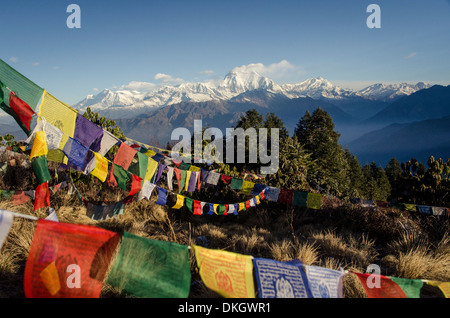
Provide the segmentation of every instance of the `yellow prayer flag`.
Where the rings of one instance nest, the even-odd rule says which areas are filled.
[[[184,203],[184,199],[185,197],[179,194],[177,194],[177,199],[176,204],[171,208],[176,209],[181,209],[179,208],[183,207]]]
[[[213,204],[214,213],[217,214],[217,209],[219,205],[220,204]]]
[[[144,154],[148,156],[148,157],[152,157],[156,155],[156,152],[152,150],[147,150]]]
[[[155,172],[158,167],[158,162],[151,158],[149,158],[148,163],[147,170],[144,179],[148,181],[151,181],[151,179],[153,176]]]
[[[259,195],[255,197],[256,199],[256,204],[259,205],[260,203],[260,199]]]
[[[106,179],[108,174],[108,160],[100,154],[95,152],[94,151],[95,159],[95,166],[91,173],[93,175],[103,182],[105,182]]]
[[[193,245],[200,276],[205,285],[222,296],[228,298],[255,298],[255,293],[253,275],[253,265],[251,256],[244,255],[226,251],[209,249]]]
[[[197,171],[195,172],[201,171],[201,168],[200,168],[196,166],[191,165],[189,168],[189,171]]]
[[[250,194],[254,187],[255,183],[250,181],[246,181],[244,180],[242,185],[241,192],[245,194]]]
[[[438,287],[442,292],[446,298],[450,298],[450,282],[431,281],[427,281],[427,284]]]
[[[244,210],[246,205],[245,202],[241,202],[240,201],[239,206],[238,212],[243,211]]]
[[[187,192],[188,190],[190,177],[191,177],[192,172],[188,170],[187,172],[186,170],[186,174],[185,189],[183,189]]]
[[[36,157],[42,156],[46,156],[48,153],[48,149],[46,141],[46,139],[44,131],[40,131],[36,132],[34,140],[32,149],[30,155],[30,159]]]

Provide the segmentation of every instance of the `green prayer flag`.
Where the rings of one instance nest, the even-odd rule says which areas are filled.
[[[181,170],[181,178],[179,188],[179,192],[180,192],[184,189],[186,180],[186,176],[187,174],[186,170]]]
[[[225,211],[225,205],[223,204],[219,204],[217,211],[218,216],[219,215],[223,215]]]
[[[390,279],[398,285],[400,286],[400,287],[404,292],[407,298],[420,298],[420,295],[421,289],[423,285],[423,281],[419,279],[411,279],[401,278],[390,276],[389,277]]]
[[[190,167],[192,165],[184,162],[183,162],[182,162],[178,168],[181,170],[189,170]]]
[[[308,194],[307,192],[299,191],[294,191],[292,205],[296,206],[305,207],[307,206],[307,198]]]
[[[145,153],[137,152],[138,157],[139,173],[137,174],[140,178],[145,179],[146,171],[147,173],[148,163],[149,157],[144,154]]]
[[[187,298],[190,290],[191,278],[188,248],[187,246],[171,242],[148,239],[124,232],[123,240],[116,259],[107,280],[107,283],[120,289],[125,293],[144,298]]]
[[[188,197],[185,197],[185,203],[186,207],[190,210],[189,211],[193,213],[193,199]]]
[[[232,178],[230,185],[230,188],[233,189],[239,190],[242,189],[243,181],[245,180],[238,178]]]
[[[120,166],[116,164],[114,164],[114,169],[113,174],[120,188],[126,191],[127,189],[126,185],[128,180],[128,172]]]
[[[47,160],[46,156],[40,156],[35,158],[31,164],[33,170],[38,180],[39,184],[41,184],[50,180],[51,180],[51,176],[49,171],[48,169]]]

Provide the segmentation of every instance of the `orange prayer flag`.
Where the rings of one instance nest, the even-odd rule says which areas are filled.
[[[111,258],[120,238],[119,234],[93,226],[72,224],[39,219],[37,223],[25,269],[24,282],[25,297],[30,298],[96,298],[100,296],[102,286]]]
[[[122,142],[116,155],[113,162],[118,165],[122,167],[123,169],[128,170],[129,167],[134,157],[134,156],[137,152],[137,150],[133,148]]]

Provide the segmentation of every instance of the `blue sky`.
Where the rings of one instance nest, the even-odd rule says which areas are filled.
[[[278,83],[293,83],[320,76],[344,87],[361,88],[376,82],[426,82],[450,85],[450,0],[388,0],[298,1],[208,0],[120,1],[80,0],[64,1],[60,0],[30,1],[18,0],[3,3],[0,13],[2,36],[0,58],[61,100],[73,104],[98,90],[120,86],[135,81],[158,83],[162,80],[202,81],[211,78],[222,78],[234,67],[262,62],[262,71]],[[81,29],[70,29],[66,26],[67,6],[73,2],[81,7]],[[381,29],[370,29],[366,26],[367,6],[373,2],[381,7]]]

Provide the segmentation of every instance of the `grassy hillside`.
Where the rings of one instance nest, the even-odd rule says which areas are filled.
[[[97,222],[87,217],[84,205],[80,204],[75,194],[69,195],[66,190],[61,190],[51,197],[51,202],[61,222],[93,225],[120,233],[126,231],[144,237],[187,245],[204,243],[209,248],[218,249],[283,261],[298,259],[307,264],[336,269],[341,268],[364,273],[369,264],[379,264],[383,274],[406,278],[417,278],[450,282],[450,250],[449,219],[380,207],[367,208],[342,202],[337,199],[324,197],[321,210],[309,210],[305,208],[288,208],[281,204],[263,201],[260,205],[243,212],[238,216],[194,216],[187,209],[175,210],[157,205],[152,200],[133,202],[125,207],[125,214],[113,219]],[[15,217],[12,229],[1,251],[0,264],[0,298],[24,298],[23,283],[24,269],[36,222]],[[191,250],[190,259],[192,278],[190,298],[219,297],[206,288],[199,277],[193,252]],[[348,274],[344,281],[344,296],[348,298],[360,298],[367,297],[356,275]],[[45,218],[48,214],[46,210],[33,211],[33,202],[14,207],[10,201],[4,200],[0,202],[0,208]],[[127,297],[114,288],[104,284],[101,296],[105,298],[116,297]],[[83,196],[94,198],[96,194],[92,187],[80,186]],[[109,200],[122,200],[121,192],[110,193]],[[0,179],[0,186],[4,188],[10,186],[8,179]]]

